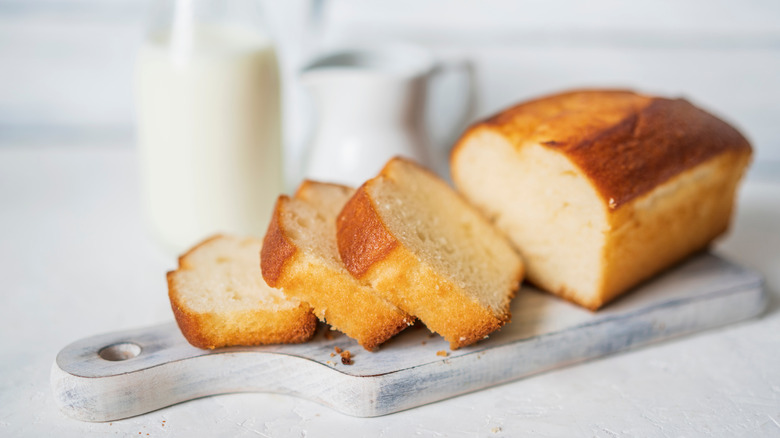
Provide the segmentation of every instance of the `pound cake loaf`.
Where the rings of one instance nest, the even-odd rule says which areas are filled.
[[[504,236],[447,184],[433,173],[406,159],[396,158],[388,162],[379,175],[363,184],[345,205],[337,219],[337,241],[341,259],[351,274],[370,283],[380,295],[400,308],[424,322],[429,329],[443,336],[453,350],[477,342],[510,320],[509,304],[522,278],[523,266],[519,256]]]
[[[193,248],[179,259],[179,268],[167,274],[170,302],[177,322],[184,336],[192,346],[211,349],[226,346],[246,346],[268,344],[305,342],[312,337],[316,329],[317,321],[308,305],[295,298],[288,298],[280,290],[269,287],[263,280],[259,266],[260,260],[261,240],[254,238],[241,238],[230,236],[214,236]]]
[[[732,213],[736,188],[752,156],[749,142],[732,126],[682,99],[668,99],[615,90],[581,90],[555,95],[520,104],[470,127],[456,145],[451,155],[451,171],[456,187],[510,237],[526,263],[527,279],[537,286],[590,309],[596,310],[633,286],[702,248],[727,230]]]
[[[367,350],[373,350],[412,323],[414,318],[376,294],[370,286],[354,278],[344,267],[339,256],[336,240],[336,218],[341,209],[356,190],[350,187],[311,181],[304,181],[293,198],[283,195],[278,198],[264,242],[261,257],[262,274],[269,285],[283,289],[286,295],[296,297],[311,305],[317,317],[355,340]]]

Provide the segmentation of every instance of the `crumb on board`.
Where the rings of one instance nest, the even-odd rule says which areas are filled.
[[[447,357],[450,354],[446,351],[444,350],[440,350],[436,352],[437,356]]]
[[[426,345],[427,342],[426,341],[422,341],[421,343],[422,345]]]
[[[491,430],[492,433],[496,434],[502,431],[502,428],[499,426],[495,426],[497,427],[493,427]]]
[[[342,364],[347,365],[352,365],[354,362],[351,356],[351,354],[349,350],[345,350],[340,353],[341,357],[341,360]]]
[[[335,353],[339,354],[343,351],[342,350],[340,347],[336,346],[334,348]]]

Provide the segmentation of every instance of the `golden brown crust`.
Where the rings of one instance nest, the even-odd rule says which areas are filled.
[[[676,175],[728,150],[740,150],[749,154],[751,149],[747,140],[735,129],[725,122],[682,99],[655,98],[619,90],[580,90],[541,98],[515,106],[471,127],[470,131],[487,127],[499,131],[517,147],[529,142],[537,143],[567,155],[592,182],[610,209],[614,209],[644,194]]]
[[[295,254],[298,250],[296,246],[289,240],[281,226],[280,216],[284,205],[289,201],[289,197],[283,195],[278,198],[274,208],[267,232],[264,238],[260,256],[260,264],[263,278],[270,287],[278,287],[279,281],[286,264]]]
[[[362,347],[369,351],[377,351],[381,345],[408,327],[415,318],[411,316],[405,316],[407,317],[397,319],[395,325],[384,324],[371,332],[367,332],[358,342]]]
[[[181,331],[187,341],[192,345],[199,348],[216,348],[202,333],[199,329],[200,325],[197,320],[196,316],[179,305],[180,301],[178,295],[178,291],[174,282],[174,278],[176,271],[169,271],[166,275],[169,294],[169,298],[174,316]],[[180,260],[185,256],[181,256],[179,260]]]
[[[748,164],[749,156],[738,150],[731,150],[676,176],[657,188],[657,193],[663,193],[663,199],[652,202],[653,208],[642,207],[652,201],[646,198],[639,198],[608,216],[611,232],[606,236],[604,248],[601,255],[605,273],[598,301],[593,303],[596,308],[607,303],[624,291],[660,272],[687,256],[704,249],[715,239],[727,231],[732,215],[738,184]]]
[[[258,324],[257,322],[271,318],[276,318],[280,316],[259,312],[246,315],[241,319],[244,323],[240,330],[224,328],[224,321],[212,314],[201,314],[190,312],[185,308],[172,306],[176,321],[186,340],[195,347],[206,349],[212,349],[230,346],[250,346],[272,344],[288,344],[303,343],[309,341],[315,333],[317,325],[317,318],[311,313],[311,309],[307,307],[302,303],[300,308],[284,311],[289,324],[279,325]]]
[[[368,181],[358,189],[354,195],[346,204],[337,218],[337,239],[340,256],[347,270],[353,275],[359,278],[363,277],[373,264],[385,258],[399,243],[387,228],[377,211],[367,191],[367,185],[372,181]]]

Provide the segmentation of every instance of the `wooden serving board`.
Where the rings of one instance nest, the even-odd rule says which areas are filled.
[[[368,417],[388,414],[642,345],[739,321],[760,314],[768,301],[759,275],[711,254],[702,254],[645,284],[596,314],[525,286],[512,304],[512,322],[482,342],[451,352],[446,342],[423,327],[410,327],[374,353],[365,351],[345,335],[327,336],[323,329],[307,344],[201,350],[187,344],[174,323],[90,337],[68,345],[58,355],[52,369],[51,382],[56,401],[67,416],[86,421],[107,421],[130,417],[199,397],[232,392],[275,392],[304,397],[353,416]],[[331,356],[336,346],[352,351],[355,364],[343,365],[338,355]],[[436,352],[448,352],[446,358]]]

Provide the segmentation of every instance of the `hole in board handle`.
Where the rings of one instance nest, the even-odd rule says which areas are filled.
[[[110,361],[124,361],[135,357],[139,355],[141,351],[141,347],[135,343],[125,342],[110,345],[103,348],[97,353],[102,359]]]

